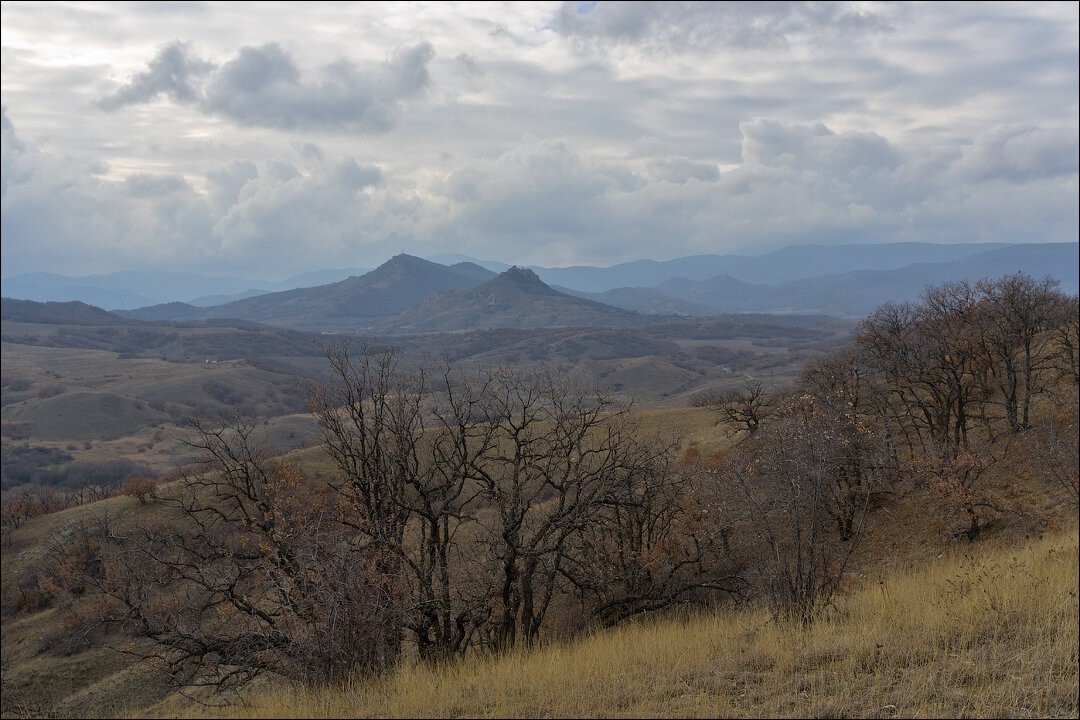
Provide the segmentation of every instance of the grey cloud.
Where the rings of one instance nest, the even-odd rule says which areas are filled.
[[[217,215],[223,214],[228,208],[236,203],[245,184],[258,177],[258,169],[254,162],[243,160],[232,160],[224,166],[207,171],[208,191],[211,205]]]
[[[378,183],[382,176],[381,171],[376,166],[361,166],[353,159],[347,158],[333,167],[329,175],[329,183],[342,188],[355,191]]]
[[[0,155],[0,198],[7,193],[8,182],[20,182],[24,181],[15,159],[26,151],[26,145],[20,140],[15,132],[14,127],[7,114],[7,106],[0,106],[0,140],[2,151]]]
[[[839,2],[612,2],[590,3],[564,2],[558,14],[558,28],[563,35],[582,41],[642,44],[676,51],[689,48],[707,48],[718,43],[731,47],[744,48],[784,46],[793,35],[827,38],[852,34],[886,32],[893,30],[892,11],[886,6],[865,6],[861,3]]]
[[[320,163],[324,160],[324,154],[322,148],[317,144],[309,142],[303,142],[297,148],[298,152],[306,161]]]
[[[140,198],[158,197],[191,190],[190,185],[181,177],[176,175],[141,173],[134,173],[126,177],[124,181],[127,192],[131,197]]]
[[[209,115],[223,117],[243,126],[285,129],[350,130],[373,133],[384,132],[393,126],[403,103],[419,96],[429,85],[428,65],[435,53],[430,44],[424,42],[399,50],[385,62],[360,65],[343,58],[320,69],[313,80],[306,80],[291,56],[275,43],[241,48],[235,57],[219,67],[198,58],[187,43],[168,44],[149,64],[148,68],[115,93],[98,100],[96,104],[107,111],[150,101],[162,93],[178,104],[189,104]]]
[[[19,138],[5,111],[3,118],[3,149],[2,252],[4,268],[46,269],[74,274],[123,268],[228,268],[241,274],[282,272],[282,267],[311,269],[356,261],[360,226],[379,238],[387,231],[382,205],[366,196],[381,184],[381,169],[345,157],[313,163],[305,175],[286,156],[259,162],[231,161],[206,173],[207,196],[199,195],[180,175],[133,173],[119,182],[99,178],[97,165],[44,152]]]
[[[710,182],[718,180],[720,175],[718,166],[714,163],[695,162],[685,157],[671,157],[651,160],[648,164],[649,170],[654,177],[671,183],[684,184],[690,180],[694,179],[705,182]]]
[[[207,237],[210,228],[207,205],[183,180],[175,176],[136,174],[129,181],[113,182],[97,177],[103,168],[79,158],[45,152],[19,140],[9,122],[10,143],[4,150],[18,146],[22,149],[5,158],[3,182],[5,186],[0,217],[3,238],[2,251],[4,267],[45,267],[60,272],[104,270],[135,266],[164,266],[196,263],[205,256],[193,239]]]
[[[605,218],[602,208],[606,192],[618,190],[620,184],[617,176],[584,160],[562,142],[541,142],[531,139],[493,159],[476,161],[453,173],[444,189],[447,196],[463,202],[464,221],[487,233],[507,236],[556,237],[600,230]]]
[[[781,166],[852,175],[895,170],[901,162],[901,157],[888,140],[874,133],[847,132],[838,135],[821,123],[809,125],[790,124],[767,118],[759,118],[739,125],[743,138],[743,160],[753,165]]]
[[[96,103],[102,110],[113,111],[128,105],[139,104],[151,101],[160,94],[164,94],[176,103],[195,103],[199,97],[196,85],[201,78],[214,69],[214,65],[195,56],[189,43],[174,42],[161,49],[158,55],[149,62],[147,71],[137,75],[117,92],[99,99]]]
[[[977,181],[1001,179],[1017,182],[1039,178],[1076,174],[1078,170],[1078,157],[1080,146],[1075,129],[1055,128],[1042,128],[1031,125],[999,125],[980,134],[955,163],[954,170],[960,178]]]
[[[1014,188],[1012,196],[997,186],[958,182],[950,171],[951,146],[940,161],[912,156],[883,137],[872,133],[836,132],[822,123],[800,124],[762,118],[743,123],[743,164],[727,171],[675,155],[654,157],[645,163],[646,177],[632,175],[626,168],[576,151],[565,144],[529,140],[493,159],[468,162],[435,190],[453,203],[441,227],[446,235],[455,231],[478,245],[519,242],[526,262],[615,262],[626,259],[776,247],[786,244],[916,240],[940,241],[991,240],[1007,227],[1011,238],[1068,239],[1076,234],[1075,185],[1048,178],[1033,178]],[[616,182],[617,169],[635,178],[636,182]],[[1027,198],[1018,209],[1015,197]]]

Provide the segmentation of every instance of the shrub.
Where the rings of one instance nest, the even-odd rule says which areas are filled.
[[[145,504],[148,498],[152,496],[157,483],[154,479],[144,475],[136,475],[129,479],[127,483],[121,491],[123,495],[136,498],[140,504]]]

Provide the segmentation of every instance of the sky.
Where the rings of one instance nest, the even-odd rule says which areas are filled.
[[[273,280],[320,268],[376,266],[395,254],[457,253],[520,265],[599,265],[709,253],[757,254],[789,245],[899,242],[1058,242],[1078,239],[1080,3],[661,2],[479,3],[188,3],[2,2],[2,273],[53,272],[76,275],[124,270],[179,270]]]

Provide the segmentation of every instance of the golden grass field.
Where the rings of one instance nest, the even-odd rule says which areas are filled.
[[[841,599],[826,618],[809,627],[775,623],[760,611],[744,609],[627,625],[580,639],[500,656],[476,656],[439,667],[407,666],[382,679],[356,679],[338,688],[269,688],[220,714],[226,717],[1077,717],[1078,707],[1078,558],[1080,535],[1074,521],[1072,528],[1016,547],[961,546],[927,568],[889,574]],[[187,716],[207,713],[202,707]]]

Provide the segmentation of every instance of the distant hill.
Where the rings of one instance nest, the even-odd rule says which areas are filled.
[[[547,285],[531,270],[513,267],[483,284],[467,290],[442,292],[376,326],[383,331],[406,332],[457,331],[491,328],[519,328],[585,326],[628,326],[644,324],[648,320],[638,313],[561,293]]]
[[[916,299],[927,286],[966,279],[973,282],[986,277],[994,278],[1021,271],[1040,279],[1048,274],[1062,282],[1061,290],[1075,294],[1080,284],[1080,244],[1052,243],[1007,246],[986,251],[958,260],[942,263],[918,263],[891,270],[862,270],[833,274],[769,285],[746,283],[724,274],[701,282],[683,278],[659,284],[656,289],[682,299],[711,305],[717,312],[815,312],[850,317],[868,314],[884,302]]]
[[[207,295],[192,298],[187,304],[198,307],[209,307],[265,294],[271,291],[265,290],[250,289],[239,293]]]
[[[194,273],[146,271],[121,271],[109,274],[74,277],[50,273],[30,273],[4,278],[2,282],[2,296],[44,302],[79,301],[109,309],[129,309],[184,300],[196,305],[217,303],[193,301],[216,296],[222,302],[239,299],[238,295],[246,293],[265,293],[313,286],[339,281],[351,276],[364,274],[369,269],[351,268],[337,268],[304,273],[279,281],[210,276]]]
[[[80,302],[39,302],[6,298],[0,299],[0,318],[5,322],[52,324],[103,325],[119,325],[127,322],[124,318],[97,307]]]
[[[428,255],[425,259],[445,265],[451,265],[465,262],[475,264],[499,274],[512,266],[498,261],[482,260],[459,253],[437,253],[439,254]]]
[[[950,262],[990,250],[1009,247],[1004,243],[958,244],[910,243],[867,244],[827,246],[823,245],[792,246],[762,255],[696,255],[665,261],[641,260],[623,263],[608,267],[577,266],[561,268],[530,267],[547,283],[587,292],[601,292],[624,287],[653,287],[672,279],[706,280],[721,275],[728,275],[743,282],[773,284],[799,279],[858,270],[889,270],[920,262],[931,263]]]
[[[201,319],[204,309],[185,303],[179,302],[171,302],[130,310],[119,310],[115,313],[123,317],[143,321],[191,321]]]
[[[714,313],[721,312],[766,311],[772,309],[771,286],[749,283],[737,279],[729,275],[724,274],[705,280],[694,280],[684,277],[675,278],[656,286],[656,290],[684,300],[706,305],[712,308]]]
[[[428,296],[441,291],[467,289],[494,277],[494,273],[472,263],[460,263],[448,267],[402,253],[364,275],[321,286],[271,293],[203,309],[201,317],[243,319],[303,330],[351,330],[368,328],[418,304]]]
[[[268,289],[271,283],[230,277],[210,277],[195,273],[143,271],[121,271],[109,274],[72,277],[49,273],[33,273],[3,279],[3,295],[38,301],[65,301],[78,300],[103,307],[128,309],[211,294],[233,294],[249,288]]]
[[[566,294],[649,315],[703,316],[714,315],[717,311],[713,306],[680,298],[653,288],[629,287],[617,288],[600,293],[592,293],[574,290],[560,286],[552,287]]]

